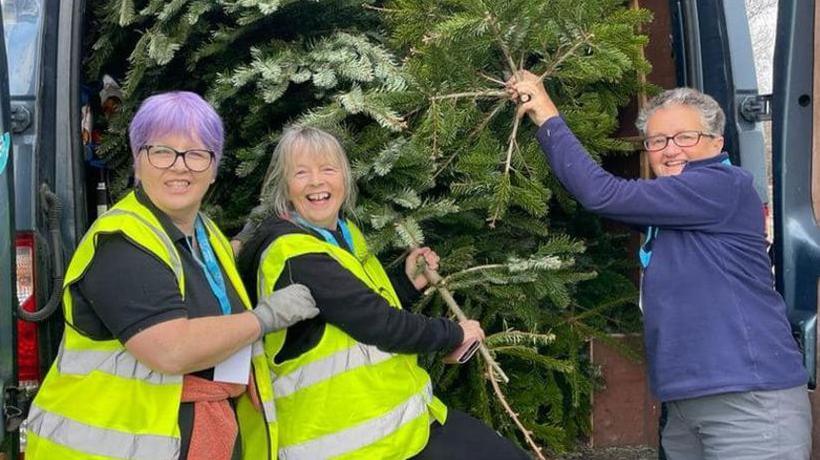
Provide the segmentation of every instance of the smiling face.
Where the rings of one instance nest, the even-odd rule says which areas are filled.
[[[702,136],[696,145],[689,147],[680,147],[670,138],[665,148],[659,151],[647,152],[649,163],[655,175],[659,177],[676,175],[681,173],[688,162],[711,158],[721,153],[724,141],[722,136],[708,137]],[[646,121],[646,137],[659,136],[673,136],[684,131],[694,131],[708,133],[707,129],[703,124],[701,116],[697,109],[684,105],[679,104],[658,108]]]
[[[135,165],[135,177],[140,182],[145,193],[158,208],[169,216],[172,220],[183,232],[190,233],[193,229],[193,223],[204,196],[215,177],[215,165],[214,161],[204,172],[192,172],[185,165],[182,158],[178,157],[173,165],[167,169],[160,169],[153,166],[148,160],[147,151],[143,149],[139,152]],[[186,136],[174,135],[166,135],[150,139],[149,145],[160,145],[170,147],[179,151],[207,148],[198,140],[190,139]]]
[[[293,209],[303,218],[311,224],[321,227],[335,230],[340,210],[346,197],[346,191],[343,170],[339,160],[329,153],[317,152],[307,148],[300,148],[296,146],[285,172],[288,189],[288,196]]]

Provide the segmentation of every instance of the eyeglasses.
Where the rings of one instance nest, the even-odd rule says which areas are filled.
[[[670,139],[679,147],[691,147],[697,145],[703,136],[712,138],[716,137],[715,135],[696,131],[683,131],[671,136],[659,135],[647,137],[643,140],[643,144],[646,151],[651,152],[659,151],[666,148]]]
[[[159,169],[170,169],[176,162],[178,157],[182,157],[183,163],[191,172],[202,172],[208,169],[212,162],[215,155],[213,151],[205,149],[192,149],[184,151],[179,151],[170,147],[159,145],[144,145],[139,149],[146,151],[148,162],[153,166]]]

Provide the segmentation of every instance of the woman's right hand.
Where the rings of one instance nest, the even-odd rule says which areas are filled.
[[[252,312],[256,317],[260,324],[262,336],[272,332],[287,328],[300,321],[312,318],[318,315],[319,311],[309,289],[305,286],[300,284],[293,284],[274,291],[267,297],[259,300]]]
[[[478,321],[472,320],[466,320],[461,322],[460,320],[459,325],[462,329],[464,338],[459,346],[460,346],[466,343],[470,343],[474,341],[483,341],[485,338],[485,334]]]

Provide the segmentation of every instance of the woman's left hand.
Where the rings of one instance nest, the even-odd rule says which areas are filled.
[[[417,290],[423,290],[429,283],[423,272],[419,270],[418,264],[420,256],[424,258],[428,269],[433,270],[438,270],[440,257],[433,250],[427,247],[413,249],[407,257],[405,263],[405,272],[412,283]]]
[[[518,116],[522,116],[526,113],[537,126],[540,126],[548,119],[559,115],[559,112],[551,99],[539,77],[532,73],[526,70],[521,70],[505,83],[507,93],[513,101],[519,104],[518,109]]]

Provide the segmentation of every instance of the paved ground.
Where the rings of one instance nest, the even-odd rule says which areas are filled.
[[[658,456],[656,449],[647,447],[629,447],[625,448],[587,449],[578,450],[574,452],[561,455],[555,460],[657,460]]]

